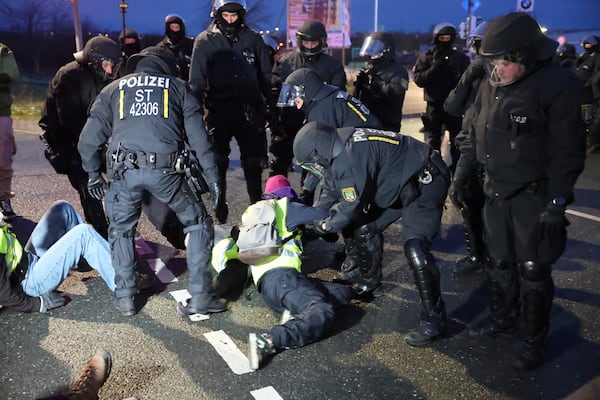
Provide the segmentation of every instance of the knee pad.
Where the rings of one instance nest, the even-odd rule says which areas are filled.
[[[434,263],[433,256],[430,252],[426,245],[425,241],[422,239],[414,238],[407,240],[404,244],[404,250],[405,256],[411,269],[417,271],[421,271],[431,265],[435,265]]]
[[[522,279],[526,281],[536,282],[540,282],[548,279],[551,275],[551,266],[548,264],[541,264],[534,261],[524,261],[519,264],[519,272]]]

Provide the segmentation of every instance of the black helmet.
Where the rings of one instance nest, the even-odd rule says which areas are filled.
[[[81,64],[86,64],[105,81],[111,80],[115,78],[121,64],[122,58],[119,46],[116,42],[109,38],[104,36],[96,36],[87,41],[82,51],[79,51],[73,54],[75,59]],[[107,74],[102,66],[102,61],[108,61],[112,62],[112,74]]]
[[[123,56],[126,58],[132,55],[140,52],[142,48],[141,39],[138,33],[133,29],[127,28],[119,34],[119,40],[123,52]]]
[[[326,29],[322,22],[315,20],[306,20],[299,28],[296,34],[297,44],[300,52],[307,56],[313,56],[321,53],[327,46],[327,34]],[[301,41],[318,41],[319,43],[315,48],[308,48],[303,45]]]
[[[584,49],[586,52],[591,53],[598,51],[599,47],[600,41],[598,37],[593,35],[589,35],[582,40],[581,45]]]
[[[282,86],[279,97],[277,101],[277,106],[282,107],[291,107],[295,106],[294,99],[297,97],[301,97],[304,101],[303,109],[316,96],[324,85],[324,83],[315,70],[308,68],[299,68],[288,76],[282,84]]]
[[[526,14],[522,13],[512,13],[499,17],[491,21],[482,40],[480,54],[487,57],[498,58],[502,58],[525,65],[526,69],[532,67],[536,62],[546,60],[554,56],[558,44],[556,41],[546,37],[542,31],[539,25],[533,18]]]
[[[481,42],[487,29],[489,25],[489,21],[484,21],[477,25],[476,27],[470,34],[467,39],[466,44],[468,48],[474,48],[478,55],[481,46]]]
[[[442,22],[437,24],[434,28],[433,33],[432,44],[436,45],[440,43],[438,39],[439,35],[450,35],[451,37],[450,41],[443,43],[453,44],[455,40],[457,35],[457,31],[455,26],[448,22]]]
[[[337,132],[335,128],[318,121],[314,121],[306,124],[299,130],[294,139],[293,146],[293,154],[297,161],[304,169],[320,177],[323,175],[323,170],[329,168],[333,159],[340,155],[344,147],[344,142]]]
[[[151,46],[144,49],[139,53],[133,55],[128,59],[126,67],[128,73],[134,72],[139,67],[151,67],[152,69],[168,75],[179,76],[179,69],[172,51],[166,48],[157,46]]]
[[[214,3],[214,7],[211,16],[213,17],[218,28],[223,34],[230,38],[235,38],[244,25],[244,21],[246,12],[246,4],[245,0],[216,0]],[[224,20],[221,13],[224,12],[238,13],[238,19],[231,24]]]
[[[363,42],[359,55],[363,57],[368,55],[372,60],[392,58],[395,53],[395,42],[391,34],[382,32],[376,32],[367,36]]]
[[[165,17],[165,34],[173,44],[179,43],[185,36],[185,22],[182,17],[176,14],[170,14]],[[179,31],[175,32],[176,31],[171,30],[170,25],[175,23],[179,25],[180,27]]]

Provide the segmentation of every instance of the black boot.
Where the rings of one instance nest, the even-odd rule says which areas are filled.
[[[491,314],[468,326],[468,334],[471,336],[484,336],[495,335],[501,333],[513,333],[516,327],[519,305],[518,299],[519,295],[519,286],[514,265],[506,262],[502,262],[497,265],[490,261],[488,265],[489,305]]]
[[[480,272],[484,270],[484,258],[473,237],[471,232],[464,226],[464,234],[467,256],[457,261],[452,268],[452,272],[458,275],[463,274]]]
[[[356,240],[352,237],[344,237],[345,249],[345,258],[341,265],[341,270],[334,275],[334,281],[342,283],[351,284],[355,282],[361,274],[358,267],[358,249],[356,244]]]
[[[551,275],[551,266],[527,260],[519,265],[521,276],[523,312],[523,335],[521,339],[516,357],[513,363],[514,367],[520,370],[526,371],[534,369],[542,364],[544,347],[549,328],[549,318],[553,299],[554,287]]]
[[[426,249],[425,244],[422,239],[410,239],[404,245],[405,255],[409,265],[413,272],[415,282],[421,301],[421,309],[419,322],[416,328],[405,336],[405,341],[412,346],[421,346],[430,343],[445,334],[446,330],[446,320],[445,305],[441,298],[440,281],[440,275],[432,254]]]

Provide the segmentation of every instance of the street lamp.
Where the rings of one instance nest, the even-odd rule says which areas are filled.
[[[126,24],[126,20],[125,16],[128,5],[127,6],[126,0],[121,0],[119,4],[118,5],[121,11],[122,15],[122,23],[123,37],[125,37]]]
[[[378,6],[379,0],[374,0],[374,32],[377,32],[378,30]]]

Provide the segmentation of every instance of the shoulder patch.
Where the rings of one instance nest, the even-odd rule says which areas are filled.
[[[357,200],[357,195],[355,190],[354,187],[346,187],[341,189],[342,194],[343,198],[346,202],[353,202]]]

